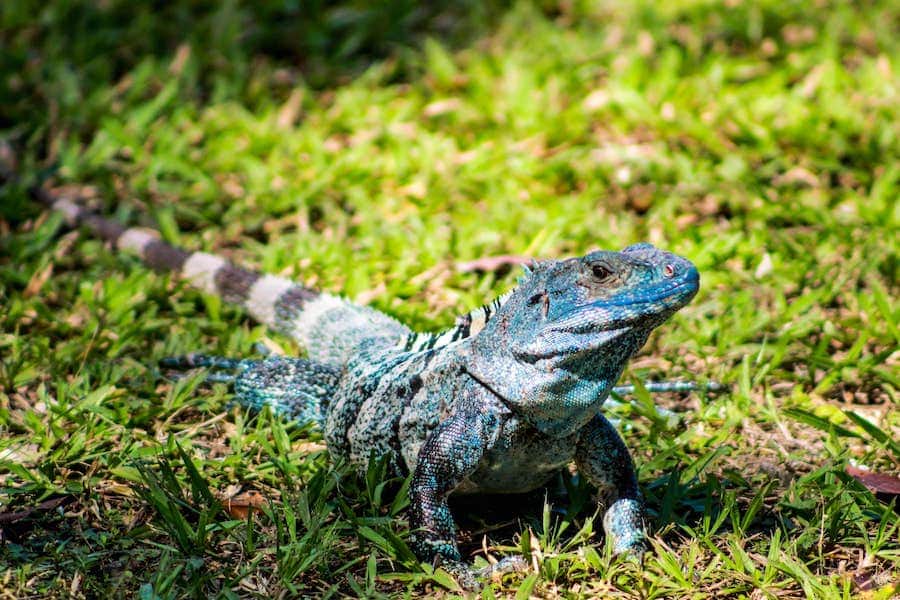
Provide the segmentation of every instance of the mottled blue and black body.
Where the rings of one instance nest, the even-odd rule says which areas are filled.
[[[286,279],[244,270],[212,254],[187,252],[167,245],[149,230],[124,227],[88,213],[69,201],[48,197],[43,199],[65,214],[72,225],[83,224],[121,249],[137,252],[151,267],[176,272],[200,289],[244,306],[254,318],[299,341],[308,350],[308,358],[268,358],[261,360],[235,360],[195,355],[169,361],[169,366],[200,366],[229,371],[212,376],[233,380],[238,401],[253,408],[268,405],[296,419],[321,425],[330,453],[364,468],[373,453],[388,456],[397,473],[412,473],[410,521],[415,551],[422,560],[440,563],[469,587],[477,586],[475,574],[460,555],[446,498],[452,493],[516,493],[536,489],[574,460],[580,472],[600,490],[605,529],[617,552],[640,552],[643,545],[641,498],[632,461],[623,441],[599,410],[633,354],[644,344],[650,332],[693,298],[700,284],[697,269],[687,260],[642,243],[617,252],[597,251],[580,258],[536,262],[510,293],[458,319],[456,326],[438,334],[418,334],[378,311],[300,286]]]

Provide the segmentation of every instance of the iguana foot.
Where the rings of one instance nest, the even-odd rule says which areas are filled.
[[[490,565],[481,569],[477,570],[478,578],[489,578],[495,575],[500,575],[508,573],[523,572],[528,569],[530,563],[520,556],[510,556],[502,559],[495,564]]]
[[[637,500],[628,498],[618,500],[611,505],[604,516],[603,523],[607,535],[611,538],[613,553],[617,555],[627,555],[640,558],[646,550],[646,540],[642,525],[642,514],[641,505]]]
[[[449,573],[456,581],[463,590],[476,592],[481,590],[482,586],[479,571],[471,567],[467,563],[452,561],[454,562],[446,561],[437,566]]]
[[[522,556],[511,556],[502,559],[496,563],[479,569],[474,568],[465,563],[457,561],[445,561],[438,566],[452,575],[460,586],[467,591],[479,591],[483,586],[483,581],[491,578],[492,576],[515,572],[521,572],[528,569],[528,563]]]

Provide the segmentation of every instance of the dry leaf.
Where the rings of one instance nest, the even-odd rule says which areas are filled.
[[[592,92],[583,100],[582,105],[585,110],[590,111],[596,111],[605,107],[610,101],[610,95],[605,89],[597,89]]]
[[[463,273],[480,271],[483,272],[489,272],[496,271],[504,267],[511,266],[526,265],[531,263],[533,259],[529,257],[514,255],[499,255],[491,257],[485,257],[471,261],[456,263],[456,270]]]
[[[71,502],[74,498],[71,496],[61,496],[45,500],[34,507],[24,509],[24,510],[4,512],[0,513],[0,527],[9,527],[17,524],[22,521],[29,519],[33,515],[49,512]]]
[[[773,272],[773,262],[769,253],[765,252],[754,273],[755,279],[762,279],[769,275]]]
[[[287,129],[294,125],[296,122],[301,110],[304,93],[302,89],[297,88],[293,90],[287,100],[278,112],[277,121],[277,126],[282,129]]]
[[[13,523],[25,519],[35,513],[46,512],[61,506],[72,500],[72,497],[57,497],[43,501],[36,506],[19,511],[4,512],[0,514],[0,524]]]
[[[254,490],[250,490],[226,500],[223,503],[225,509],[232,518],[237,519],[246,519],[251,511],[260,508],[266,504],[265,498],[258,492]]]
[[[29,298],[38,294],[52,274],[54,265],[53,263],[49,263],[42,269],[34,273],[23,292],[24,297]]]
[[[461,107],[462,103],[459,98],[447,98],[449,99],[438,100],[430,103],[424,107],[423,114],[427,117],[433,117],[456,111]]]
[[[848,464],[844,471],[856,479],[881,499],[888,500],[891,498],[900,496],[900,478],[895,476],[882,473],[877,473]]]
[[[181,74],[191,54],[191,49],[190,45],[186,43],[182,43],[176,50],[175,56],[169,66],[169,72],[174,75],[177,76]]]

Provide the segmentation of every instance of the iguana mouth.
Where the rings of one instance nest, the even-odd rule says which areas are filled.
[[[639,292],[623,294],[618,296],[598,300],[587,305],[589,307],[595,307],[602,308],[612,306],[638,306],[656,303],[670,298],[677,295],[686,288],[692,288],[693,293],[683,301],[686,303],[690,300],[699,288],[699,275],[696,270],[690,269],[679,280],[667,281],[645,288]],[[585,307],[579,307],[570,312],[575,312]]]

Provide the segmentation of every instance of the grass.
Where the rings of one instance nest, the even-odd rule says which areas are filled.
[[[569,494],[459,503],[463,550],[476,561],[522,552],[534,570],[492,582],[481,597],[890,598],[900,582],[900,524],[896,498],[877,497],[844,471],[852,463],[894,477],[900,472],[898,390],[898,227],[900,220],[899,10],[889,1],[633,2],[528,2],[419,7],[414,3],[172,3],[166,8],[56,0],[6,3],[0,10],[0,128],[23,149],[20,168],[26,183],[48,176],[126,222],[155,222],[167,239],[357,298],[420,328],[435,329],[514,284],[516,272],[462,273],[456,263],[503,253],[555,258],[647,240],[692,259],[703,273],[701,294],[656,334],[632,364],[625,378],[715,379],[730,386],[725,394],[654,397],[681,416],[675,423],[655,418],[649,397],[616,409],[647,499],[654,548],[641,565],[613,559],[605,548],[585,484],[566,482]],[[319,435],[275,417],[232,408],[226,387],[161,377],[158,358],[198,350],[243,357],[260,341],[290,354],[303,351],[225,306],[61,226],[16,188],[3,189],[0,210],[0,597],[216,597],[456,595],[446,575],[416,563],[407,547],[404,482],[390,479],[378,462],[361,478],[328,460]],[[227,499],[250,492],[263,500],[242,511]]]

